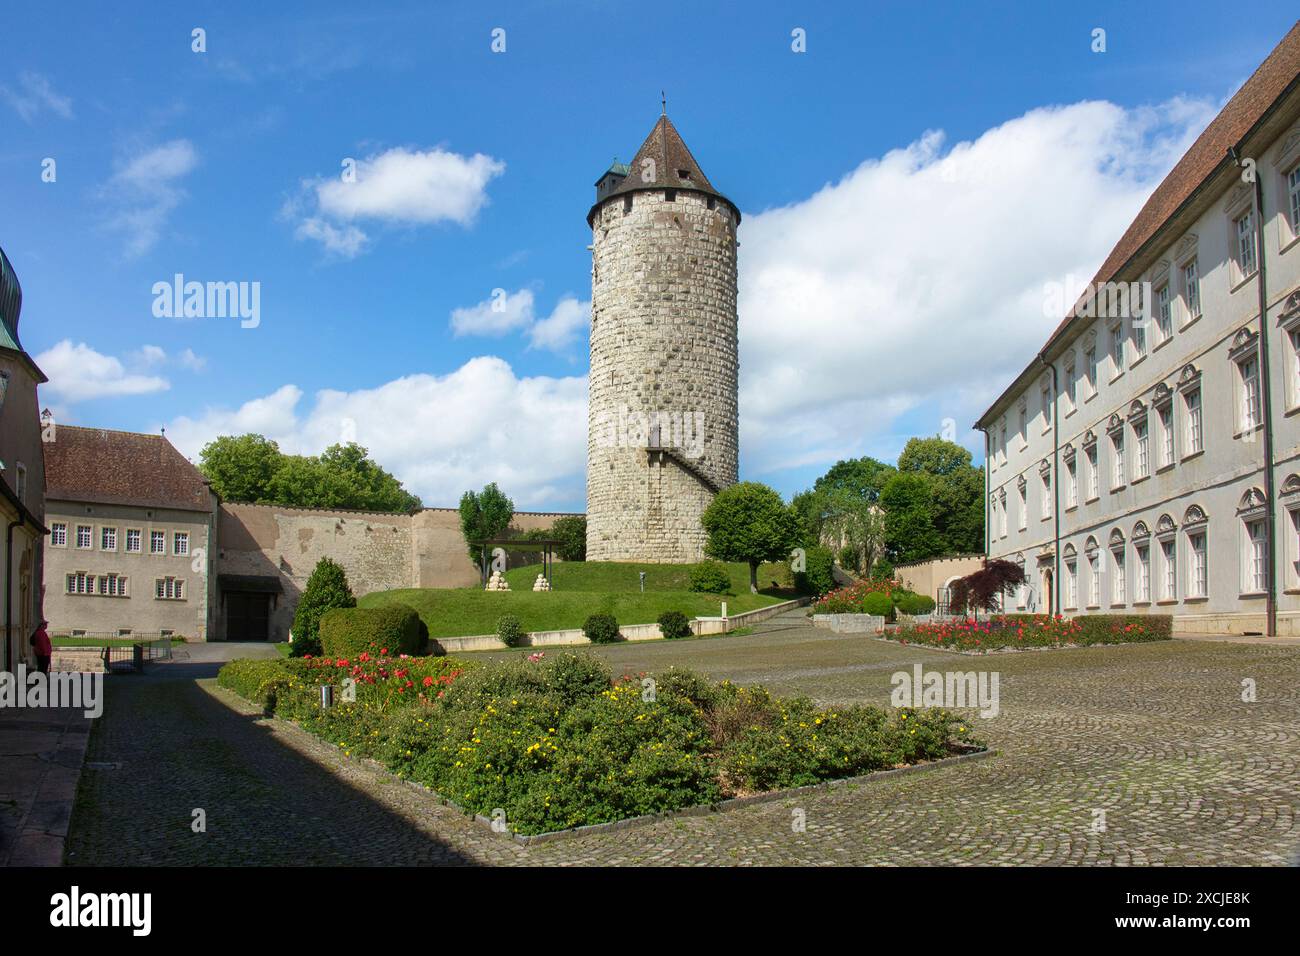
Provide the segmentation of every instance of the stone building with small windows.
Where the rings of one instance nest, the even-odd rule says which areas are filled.
[[[172,635],[206,641],[213,633],[217,598],[214,565],[219,502],[204,476],[162,436],[59,425],[46,446],[47,475],[46,506],[50,534],[46,551],[46,613],[52,633],[142,637]]]
[[[1297,25],[1213,120],[1147,201],[1088,286],[1023,371],[976,423],[986,436],[986,549],[989,556],[1022,563],[1029,582],[1005,602],[1008,610],[1069,613],[1172,613],[1177,632],[1300,634],[1300,29]]]

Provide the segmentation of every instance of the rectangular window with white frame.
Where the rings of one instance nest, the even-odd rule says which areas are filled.
[[[1293,235],[1300,236],[1300,163],[1290,170],[1286,177],[1287,191],[1287,207],[1290,226]]]
[[[1203,598],[1207,596],[1208,590],[1208,558],[1206,533],[1202,531],[1196,531],[1188,534],[1188,543],[1190,555],[1188,587],[1188,598]]]
[[[1267,589],[1267,553],[1266,526],[1264,520],[1256,519],[1245,523],[1246,536],[1243,567],[1243,588],[1248,593],[1265,593]]]
[[[1050,472],[1041,473],[1041,493],[1042,497],[1041,518],[1045,520],[1051,518],[1052,514],[1052,505],[1051,482]]]
[[[1067,414],[1075,410],[1077,406],[1077,393],[1076,366],[1072,360],[1065,370],[1065,375],[1067,406],[1065,410]]]
[[[1027,528],[1027,486],[1019,486],[1017,490],[1019,529],[1023,531]]]
[[[1240,428],[1243,432],[1252,430],[1258,426],[1261,421],[1259,375],[1259,364],[1256,355],[1250,355],[1236,362],[1240,387]]]
[[[1085,456],[1087,464],[1088,500],[1096,500],[1099,496],[1099,465],[1097,447],[1093,445],[1085,450]]]
[[[1101,602],[1101,573],[1100,560],[1098,554],[1092,554],[1088,558],[1090,576],[1089,607],[1099,607]]]
[[[1078,584],[1077,561],[1067,561],[1065,565],[1066,575],[1066,600],[1065,607],[1072,610],[1077,608],[1078,592]]]
[[[150,531],[150,553],[154,555],[162,555],[166,553],[166,531]]]
[[[141,529],[126,529],[125,550],[128,553],[141,553],[142,549],[142,534]]]
[[[1126,586],[1126,565],[1124,549],[1120,547],[1112,550],[1112,605],[1123,605],[1127,603]]]
[[[1096,347],[1086,350],[1085,357],[1086,381],[1088,395],[1084,398],[1089,398],[1097,394],[1099,385],[1098,380],[1098,368]]]
[[[93,530],[91,525],[77,525],[76,546],[79,549],[91,549],[93,545]]]
[[[1155,292],[1156,316],[1156,321],[1160,342],[1166,341],[1173,336],[1169,283],[1165,283]]]
[[[1201,398],[1200,388],[1196,388],[1185,393],[1184,400],[1187,418],[1186,439],[1187,449],[1184,457],[1199,453],[1204,449]]]
[[[50,542],[53,547],[66,547],[68,526],[66,522],[52,522],[51,527]]]
[[[1238,281],[1244,280],[1254,274],[1257,267],[1256,240],[1253,211],[1248,211],[1234,220],[1235,250],[1235,261],[1238,268]]]
[[[1184,306],[1188,323],[1201,315],[1201,301],[1199,283],[1199,270],[1197,258],[1192,258],[1182,266],[1182,278]]]
[[[117,527],[101,527],[101,541],[100,550],[116,552],[117,548]]]
[[[1151,576],[1150,551],[1148,543],[1135,544],[1135,566],[1136,577],[1135,584],[1136,602],[1144,604],[1149,603],[1151,599]]]
[[[188,532],[178,532],[173,533],[173,554],[177,556],[185,556],[189,554],[189,536]]]
[[[1176,542],[1172,537],[1160,542],[1162,562],[1162,581],[1161,600],[1170,601],[1176,600],[1177,565],[1176,558]]]
[[[1125,453],[1124,442],[1122,432],[1117,432],[1111,438],[1113,462],[1112,479],[1112,489],[1117,489],[1125,485],[1126,481]]]
[[[1067,475],[1067,508],[1075,508],[1078,504],[1078,491],[1077,468],[1076,461],[1072,459],[1066,463]]]
[[[1042,413],[1043,423],[1042,429],[1044,433],[1050,430],[1052,422],[1052,407],[1051,390],[1049,385],[1042,385],[1040,392],[1040,400]]]
[[[1124,330],[1122,321],[1110,327],[1110,356],[1112,367],[1112,377],[1117,376],[1123,372],[1125,367],[1124,352]]]
[[[1160,428],[1161,454],[1159,467],[1163,468],[1175,463],[1175,446],[1172,402],[1159,408],[1157,412]]]
[[[1134,479],[1146,478],[1150,474],[1148,428],[1148,422],[1144,413],[1133,425],[1135,444],[1135,466]]]

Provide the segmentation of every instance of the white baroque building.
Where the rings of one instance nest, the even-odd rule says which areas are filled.
[[[1072,615],[1092,612],[1173,614],[1176,632],[1300,634],[1300,29],[1297,24],[1206,129],[1147,201],[1091,283],[1025,369],[976,423],[986,437],[986,554],[1023,564],[1029,581],[1005,608]]]

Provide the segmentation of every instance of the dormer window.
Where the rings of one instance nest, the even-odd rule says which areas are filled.
[[[690,180],[691,178],[690,169],[678,169],[677,172],[679,178],[685,180]]]

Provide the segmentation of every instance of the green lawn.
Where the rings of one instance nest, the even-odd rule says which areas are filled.
[[[679,565],[629,562],[564,562],[556,561],[552,570],[552,588],[559,591],[639,592],[639,571],[646,574],[645,591],[689,591],[689,565]],[[760,566],[758,577],[759,587],[763,592],[780,593],[789,591],[789,596],[794,598],[790,569],[786,564],[765,564]],[[513,591],[531,591],[535,578],[542,569],[540,563],[507,571],[505,576]],[[735,595],[748,594],[748,566],[742,563],[729,563],[731,593]]]
[[[688,592],[685,566],[599,562],[556,562],[551,592],[532,592],[531,587],[541,565],[523,567],[506,572],[511,592],[486,592],[477,588],[443,589],[401,589],[369,594],[357,600],[360,607],[376,607],[391,603],[407,603],[419,613],[432,638],[463,636],[495,633],[497,618],[506,613],[515,615],[527,631],[579,628],[594,613],[612,613],[621,625],[655,623],[662,612],[676,609],[690,617],[719,615],[725,599],[730,614],[756,609],[794,597],[793,593],[772,587],[757,595],[747,593],[747,568],[739,564],[732,566],[733,594],[720,595]],[[646,592],[640,593],[637,573],[647,571]],[[778,569],[760,577],[760,583],[776,581]]]

